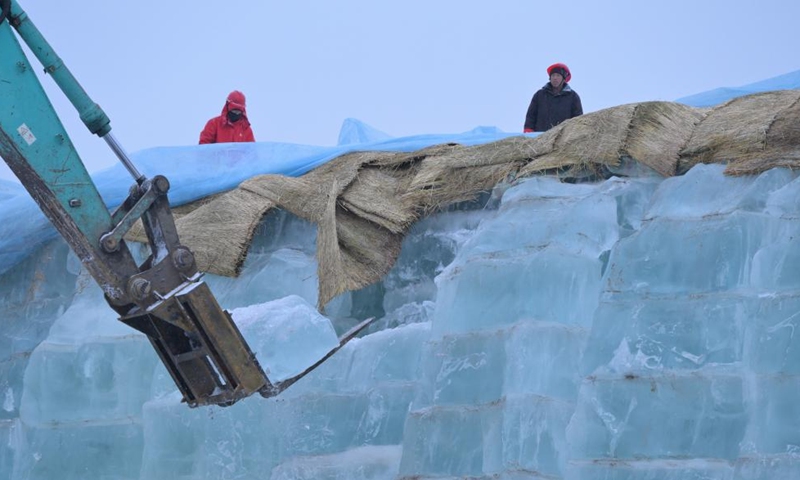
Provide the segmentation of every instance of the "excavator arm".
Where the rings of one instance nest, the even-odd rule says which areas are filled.
[[[164,176],[145,177],[137,170],[111,133],[110,120],[99,106],[93,102],[15,0],[0,0],[0,155],[101,288],[109,305],[119,316],[119,320],[147,336],[189,406],[228,405],[257,392],[266,397],[276,395],[321,363],[370,323],[368,319],[340,338],[340,344],[324,358],[297,376],[277,384],[271,383],[230,316],[219,304],[201,277],[191,251],[180,243],[168,200],[169,182]],[[43,89],[17,38],[23,40],[76,109],[90,132],[104,139],[135,180],[126,200],[112,213],[108,210]],[[139,218],[147,235],[151,255],[138,266],[123,237]]]

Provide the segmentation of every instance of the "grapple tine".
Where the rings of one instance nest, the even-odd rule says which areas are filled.
[[[315,369],[339,350],[365,328],[374,322],[376,318],[372,317],[361,322],[339,337],[339,344],[319,360],[299,374],[295,376],[273,384],[268,383],[259,391],[263,397],[268,398],[279,394],[298,381],[306,375]]]

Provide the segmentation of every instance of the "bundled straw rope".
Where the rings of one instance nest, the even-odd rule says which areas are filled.
[[[800,91],[789,90],[760,93],[736,98],[712,109],[694,131],[690,140],[682,152],[678,172],[682,174],[698,163],[727,163],[726,174],[741,175],[759,173],[777,166],[796,168],[800,159],[800,103]]]

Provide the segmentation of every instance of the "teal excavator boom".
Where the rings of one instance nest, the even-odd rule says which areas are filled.
[[[192,252],[180,243],[168,200],[169,181],[163,176],[146,177],[139,172],[111,133],[110,120],[101,108],[93,102],[15,0],[0,0],[0,155],[102,289],[109,306],[119,314],[119,320],[147,336],[189,406],[229,405],[254,393],[267,397],[276,395],[320,364],[370,323],[366,320],[341,337],[338,346],[322,359],[297,376],[278,383],[271,383],[227,311],[222,309],[206,284],[202,281]],[[126,199],[113,213],[108,210],[36,76],[16,36],[22,39],[70,101],[91,133],[102,137],[135,180]],[[140,218],[147,236],[151,255],[138,266],[123,237]]]

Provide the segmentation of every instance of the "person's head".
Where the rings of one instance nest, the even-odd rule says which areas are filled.
[[[557,63],[548,67],[547,72],[549,77],[550,83],[553,87],[558,89],[562,87],[564,83],[568,82],[571,78],[571,74],[569,68],[565,64],[561,63]]]
[[[246,116],[246,100],[244,94],[236,89],[228,95],[224,111],[227,118],[230,122],[234,123]]]

